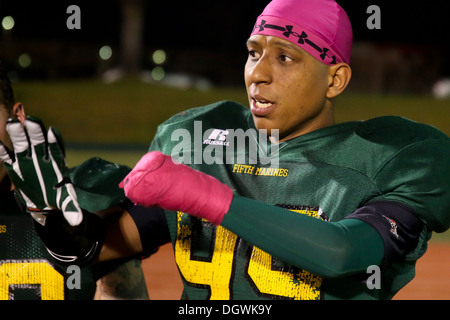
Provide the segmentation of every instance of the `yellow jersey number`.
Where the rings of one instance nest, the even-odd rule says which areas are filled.
[[[0,300],[8,300],[13,297],[11,295],[10,288],[15,286],[20,287],[24,287],[38,285],[40,286],[41,296],[41,300],[64,300],[64,277],[47,262],[44,260],[8,260],[0,264]]]
[[[238,239],[237,235],[218,225],[216,230],[213,254],[210,261],[191,260],[191,238],[192,230],[186,225],[180,223],[183,213],[178,211],[178,232],[175,247],[175,258],[179,269],[186,281],[195,284],[209,286],[210,290],[210,299],[226,300],[230,298],[230,283],[232,275],[232,267],[235,254],[235,248]],[[303,270],[294,273],[276,270],[273,264],[272,256],[257,247],[253,247],[248,266],[248,275],[261,294],[296,300],[315,300],[320,298],[320,289],[322,278]],[[291,210],[301,213],[311,215],[311,211],[303,212],[296,210]]]

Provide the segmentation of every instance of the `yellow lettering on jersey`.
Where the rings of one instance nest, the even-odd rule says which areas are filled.
[[[319,213],[319,211],[310,209],[296,210],[298,209],[291,209],[289,210],[295,212],[310,216],[316,218],[320,218]]]
[[[260,292],[267,294],[292,298],[298,300],[315,300],[320,299],[320,289],[322,282],[322,278],[307,271],[299,269],[297,274],[290,272],[280,271],[272,269],[272,256],[254,246],[249,264],[248,272],[254,283]],[[310,216],[316,218],[320,218],[320,209],[314,208],[309,208],[305,209],[290,209],[291,211]]]
[[[287,177],[289,173],[289,169],[281,168],[267,168],[257,167],[253,165],[234,164],[232,172],[234,173],[251,175],[260,176],[286,177]]]
[[[217,227],[216,232],[214,248],[211,262],[200,261],[191,259],[191,231],[187,225],[182,226],[178,223],[179,229],[175,246],[175,256],[176,262],[180,271],[188,282],[201,285],[206,285],[210,287],[211,293],[210,300],[218,299],[223,300],[230,298],[229,286],[232,270],[232,265],[234,257],[234,248],[238,237],[222,227]],[[178,211],[178,222],[179,222],[183,213]]]
[[[322,278],[300,269],[297,274],[290,272],[272,270],[272,256],[256,247],[254,247],[252,251],[250,262],[249,261],[248,273],[256,286],[261,293],[284,297],[292,298],[298,300],[316,300],[320,298],[320,289]]]
[[[191,239],[192,231],[189,226],[181,223],[181,219],[184,213],[177,212],[178,229],[175,247],[175,258],[179,269],[185,280],[194,285],[208,285],[211,293],[210,299],[230,299],[230,284],[236,243],[238,238],[235,234],[220,226],[216,228],[215,242],[213,247],[211,261],[196,260],[191,257]],[[287,271],[279,271],[273,268],[271,255],[253,246],[247,273],[260,293],[281,297],[297,299],[319,299],[322,278],[300,269],[295,273]],[[291,210],[303,214],[318,217],[319,211],[305,209],[307,210]]]
[[[10,285],[40,285],[41,291],[41,300],[64,300],[64,279],[62,275],[46,262],[40,261],[12,261],[0,264],[0,300],[9,300],[9,289]]]

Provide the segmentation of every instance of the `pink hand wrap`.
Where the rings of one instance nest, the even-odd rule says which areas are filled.
[[[230,188],[215,178],[202,172],[193,169],[183,164],[175,164],[170,157],[158,151],[155,151],[145,154],[132,170],[119,185],[124,190],[127,197],[136,204],[149,207],[152,206],[158,206],[164,209],[175,211],[181,211],[197,217],[205,219],[216,225],[220,224],[224,216],[228,211],[233,197],[233,192]]]

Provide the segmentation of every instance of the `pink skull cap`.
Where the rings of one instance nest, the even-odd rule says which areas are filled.
[[[353,37],[351,23],[345,11],[333,0],[272,0],[265,8],[257,20],[251,35],[257,35],[275,36],[292,42],[324,64],[331,65],[342,62],[350,63],[351,52]]]

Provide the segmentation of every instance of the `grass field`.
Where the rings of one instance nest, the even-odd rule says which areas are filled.
[[[124,144],[148,144],[154,135],[157,125],[172,115],[188,108],[199,106],[222,100],[233,100],[247,105],[247,100],[244,87],[232,89],[216,89],[204,92],[193,90],[182,90],[130,80],[109,84],[94,80],[81,80],[79,81],[44,82],[19,82],[14,84],[16,99],[22,101],[29,113],[43,118],[46,122],[60,128],[67,142],[85,143],[90,142]],[[437,100],[429,96],[371,95],[371,94],[349,93],[345,94],[337,100],[336,118],[338,122],[353,120],[362,120],[383,115],[400,115],[435,126],[450,136],[450,100]]]
[[[14,84],[16,99],[24,104],[28,114],[38,116],[45,120],[46,125],[52,125],[60,129],[68,146],[68,164],[73,166],[92,156],[100,156],[108,160],[133,166],[145,152],[156,131],[158,125],[172,115],[188,108],[199,106],[222,100],[233,100],[247,105],[245,88],[220,88],[202,92],[193,89],[183,90],[131,80],[126,80],[110,84],[106,84],[97,80],[76,80],[52,82],[45,81],[27,82],[19,82]],[[403,96],[397,95],[375,95],[348,92],[337,100],[336,118],[338,122],[369,119],[377,116],[388,115],[398,115],[430,124],[450,135],[450,100],[437,100],[430,96],[416,95]],[[450,231],[436,236],[436,240],[450,240]]]
[[[93,80],[84,81],[58,82],[28,82],[15,84],[16,99],[22,101],[29,113],[45,119],[47,123],[62,129],[66,141],[81,143],[89,142],[122,144],[133,143],[141,143],[148,144],[151,140],[158,125],[172,115],[185,109],[227,99],[245,102],[245,96],[241,90],[222,89],[206,92],[200,92],[193,90],[181,90],[129,80],[108,84]]]

